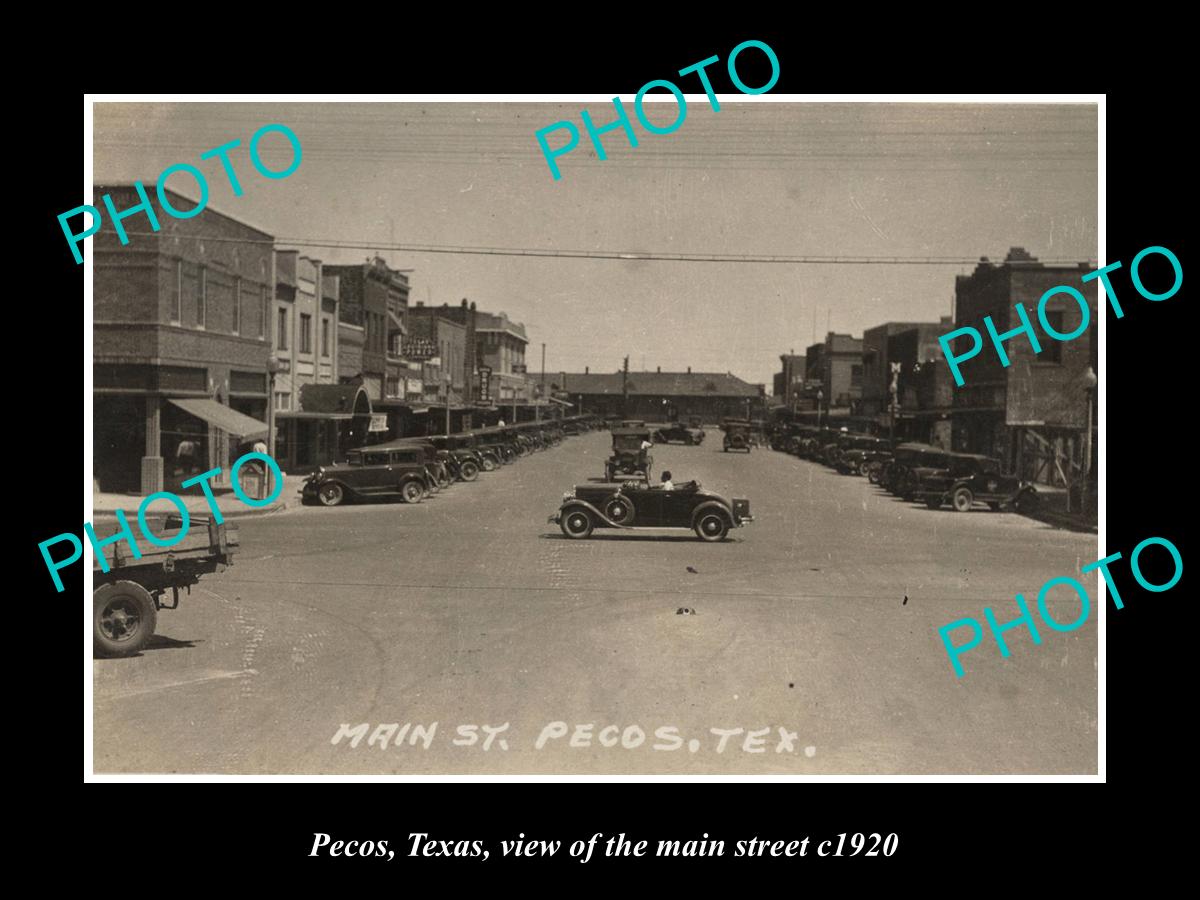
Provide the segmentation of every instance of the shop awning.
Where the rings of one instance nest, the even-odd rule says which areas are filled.
[[[170,403],[190,414],[236,437],[249,438],[266,437],[268,429],[267,424],[239,412],[212,399],[188,398],[167,398]]]
[[[554,397],[546,397],[545,399],[551,402],[559,404],[566,407],[571,407],[575,405],[575,404],[565,401],[559,399]]]

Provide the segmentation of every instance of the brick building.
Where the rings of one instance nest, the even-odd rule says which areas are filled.
[[[365,388],[371,400],[386,399],[390,377],[393,392],[397,387],[402,367],[398,348],[406,329],[404,321],[408,301],[409,285],[406,274],[392,269],[380,256],[364,263],[351,265],[325,265],[324,272],[339,279],[340,320],[363,329],[363,344],[361,352],[361,374]]]
[[[858,413],[873,418],[880,433],[892,433],[904,439],[931,443],[950,448],[950,396],[946,391],[945,379],[948,375],[937,337],[953,328],[953,318],[948,316],[935,323],[889,322],[864,331],[862,343],[862,395]],[[893,418],[891,407],[892,362],[900,366],[895,376],[897,392],[897,407]],[[942,363],[939,371],[935,361],[940,359]]]
[[[163,211],[153,190],[146,195],[161,228],[153,233],[145,212],[137,212],[123,221],[130,243],[122,246],[113,229],[103,229],[93,237],[94,275],[93,385],[94,474],[101,490],[147,494],[166,489],[179,492],[180,482],[217,466],[222,468],[221,485],[242,442],[266,435],[273,236],[208,206],[191,218],[179,219]],[[117,210],[131,210],[142,201],[132,185],[95,186],[96,196],[110,195]],[[196,202],[167,189],[168,201],[177,209],[192,209]]]
[[[739,418],[763,416],[766,386],[747,383],[729,373],[692,372],[690,368],[685,372],[656,372],[576,373],[561,373],[548,380],[548,386],[558,397],[575,405],[574,412],[643,419],[649,422],[665,422],[699,416],[708,424],[717,424],[725,417]]]
[[[1096,396],[1093,380],[1098,373],[1097,282],[1082,283],[1081,277],[1093,268],[1083,261],[1076,266],[1046,266],[1021,248],[1012,248],[1003,263],[995,264],[983,257],[972,274],[957,277],[955,328],[972,326],[983,335],[983,348],[977,356],[959,365],[964,384],[954,388],[952,431],[954,449],[997,456],[1026,479],[1061,485],[1085,468],[1086,429],[1090,410],[1094,429]],[[1039,300],[1047,289],[1066,284],[1078,290],[1088,301],[1091,325],[1082,335],[1066,343],[1052,339],[1041,330],[1036,310]],[[1025,307],[1043,352],[1035,355],[1028,336],[1022,333],[1003,343],[1011,365],[1003,368],[982,321],[990,315],[999,334],[1022,325],[1014,307],[1020,302]],[[1058,333],[1069,333],[1079,326],[1083,312],[1071,295],[1059,294],[1046,303],[1047,320]],[[965,343],[955,342],[960,351]]]

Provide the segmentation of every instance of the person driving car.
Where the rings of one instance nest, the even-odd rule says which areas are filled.
[[[670,491],[674,489],[671,472],[667,471],[663,471],[660,476],[661,482],[659,488],[666,491]]]

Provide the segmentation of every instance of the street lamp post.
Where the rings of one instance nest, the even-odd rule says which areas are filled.
[[[268,388],[267,397],[267,453],[272,459],[276,459],[276,434],[274,388],[276,375],[285,368],[273,351],[268,357],[266,367]],[[273,488],[271,481],[274,469],[270,466],[264,465],[263,492],[261,499],[271,496]]]
[[[445,419],[445,433],[448,438],[451,432],[450,401],[451,380],[448,371],[443,376],[445,391],[446,414]]]
[[[823,402],[823,390],[819,389],[817,394],[818,406],[817,413],[818,411],[817,426],[819,430],[821,426],[821,418]]]
[[[1084,384],[1085,398],[1087,409],[1083,467],[1084,477],[1084,490],[1085,494],[1090,488],[1091,480],[1092,445],[1093,441],[1093,396],[1098,384],[1098,379],[1094,370],[1089,366],[1084,375]]]

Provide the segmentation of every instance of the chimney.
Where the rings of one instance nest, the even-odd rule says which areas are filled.
[[[657,373],[660,374],[661,374],[661,366],[657,366],[656,369]]]
[[[417,300],[415,305],[417,306],[415,307],[423,307],[423,301],[422,301]]]
[[[585,374],[589,374],[590,372],[590,368],[589,366],[585,366]]]
[[[692,371],[690,366],[688,366],[687,369],[687,373],[690,374],[691,374],[691,370]]]

